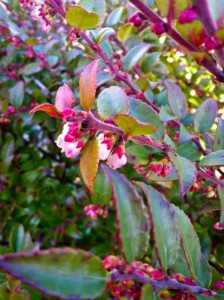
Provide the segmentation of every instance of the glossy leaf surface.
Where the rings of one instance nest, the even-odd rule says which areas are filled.
[[[125,177],[125,176],[109,168],[104,166],[103,168],[108,176],[112,186],[113,193],[113,197],[116,203],[116,212],[120,237],[120,242],[126,259],[129,263],[143,256],[147,250],[149,238],[149,220],[148,215],[145,208],[143,200],[137,192],[135,188]]]
[[[74,250],[70,248],[65,248],[61,249],[52,249],[35,252],[16,254],[10,254],[0,258],[0,268],[36,288],[47,294],[65,299],[82,299],[100,296],[106,285],[106,272],[102,263],[97,257],[90,253],[79,250]]]
[[[99,22],[99,16],[94,12],[89,12],[85,9],[81,7],[77,6],[70,6],[67,11],[66,14],[66,19],[69,24],[77,29],[82,30],[91,29],[95,27]]]

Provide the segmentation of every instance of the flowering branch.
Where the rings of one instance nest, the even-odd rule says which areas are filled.
[[[215,33],[217,29],[217,26],[215,21],[211,14],[209,9],[209,5],[207,0],[196,0],[196,9],[199,17],[206,31],[207,35],[211,37],[212,38],[214,38]],[[222,45],[219,45],[215,51],[221,65],[224,69],[224,53]]]
[[[113,282],[128,280],[130,279],[143,284],[150,284],[155,292],[163,288],[166,288],[174,290],[189,291],[195,294],[200,294],[207,293],[212,296],[216,295],[216,293],[210,290],[201,287],[196,285],[194,286],[179,282],[172,279],[171,279],[167,276],[165,280],[157,280],[151,279],[139,274],[137,271],[133,271],[133,273],[131,274],[125,274],[121,273],[117,270],[113,270],[111,277]]]
[[[138,0],[130,0],[130,2],[140,10],[150,22],[154,23],[162,23],[165,31],[169,36],[179,44],[184,47],[188,50],[192,52],[199,52],[199,50],[194,46],[186,40],[171,26],[167,23],[157,14],[142,2]],[[209,71],[216,77],[218,81],[224,83],[224,72],[220,69],[211,61],[206,58],[204,58],[199,64],[203,66]]]

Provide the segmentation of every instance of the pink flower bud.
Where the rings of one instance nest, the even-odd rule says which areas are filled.
[[[212,36],[214,37],[205,37],[203,40],[204,46],[207,51],[213,50],[217,48],[220,44],[220,42],[216,36]]]
[[[125,149],[124,145],[119,145],[121,146],[117,146],[109,155],[107,159],[107,163],[112,169],[116,169],[121,167],[127,163],[127,159],[125,151]]]
[[[219,281],[215,283],[213,287],[213,289],[218,290],[222,288],[224,288],[224,281]]]
[[[75,101],[74,96],[72,91],[69,87],[68,85],[64,84],[63,86],[59,88],[56,94],[55,106],[59,112],[61,112],[65,109],[67,108],[71,108],[72,103]]]
[[[213,226],[214,229],[219,230],[224,230],[224,226],[222,225],[218,222],[214,224],[216,225]]]
[[[180,24],[181,23],[183,24],[185,23],[189,23],[193,21],[197,18],[197,12],[193,9],[187,9],[183,11],[180,15],[178,20]]]
[[[156,34],[159,35],[164,34],[162,33],[166,32],[166,30],[165,26],[163,22],[158,22],[154,23],[154,24],[151,30],[151,31]]]
[[[99,149],[99,159],[102,160],[106,160],[108,157],[114,144],[114,138],[112,137],[110,137],[102,133],[96,138],[98,139]]]

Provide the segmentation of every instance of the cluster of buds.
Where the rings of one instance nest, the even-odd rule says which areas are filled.
[[[113,169],[116,169],[121,167],[127,163],[127,158],[125,150],[125,147],[123,143],[114,147],[115,141],[115,136],[110,133],[104,132],[98,135],[99,153],[99,159],[102,160],[107,160],[107,164]]]
[[[67,30],[67,35],[70,42],[72,42],[76,40],[75,28],[74,30],[74,28],[70,28],[68,29]]]
[[[158,176],[161,177],[165,177],[170,174],[171,170],[171,166],[167,157],[165,157],[165,158],[158,162],[150,162],[149,166],[149,170],[154,173]]]
[[[206,198],[216,198],[218,195],[217,188],[216,184],[211,184],[213,185],[206,186],[204,189],[205,195],[206,193]]]
[[[103,218],[106,218],[108,214],[107,208],[105,206],[101,207],[102,206],[96,205],[91,204],[86,206],[85,205],[84,210],[85,214],[90,217],[90,218],[94,220],[99,216]]]
[[[138,12],[134,13],[128,20],[128,22],[133,24],[136,27],[140,27],[145,19],[146,19],[142,13]]]
[[[55,10],[49,5],[47,1],[39,2],[41,1],[33,0],[19,0],[20,3],[22,7],[28,7],[28,8],[31,12],[31,16],[33,20],[39,21],[42,25],[42,31],[45,33],[49,32],[52,26],[52,18],[55,13]]]

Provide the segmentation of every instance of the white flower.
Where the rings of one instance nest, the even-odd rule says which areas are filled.
[[[108,157],[107,159],[107,163],[112,169],[116,169],[121,167],[127,163],[127,159],[125,151],[125,147],[122,145],[120,145],[115,148]]]

